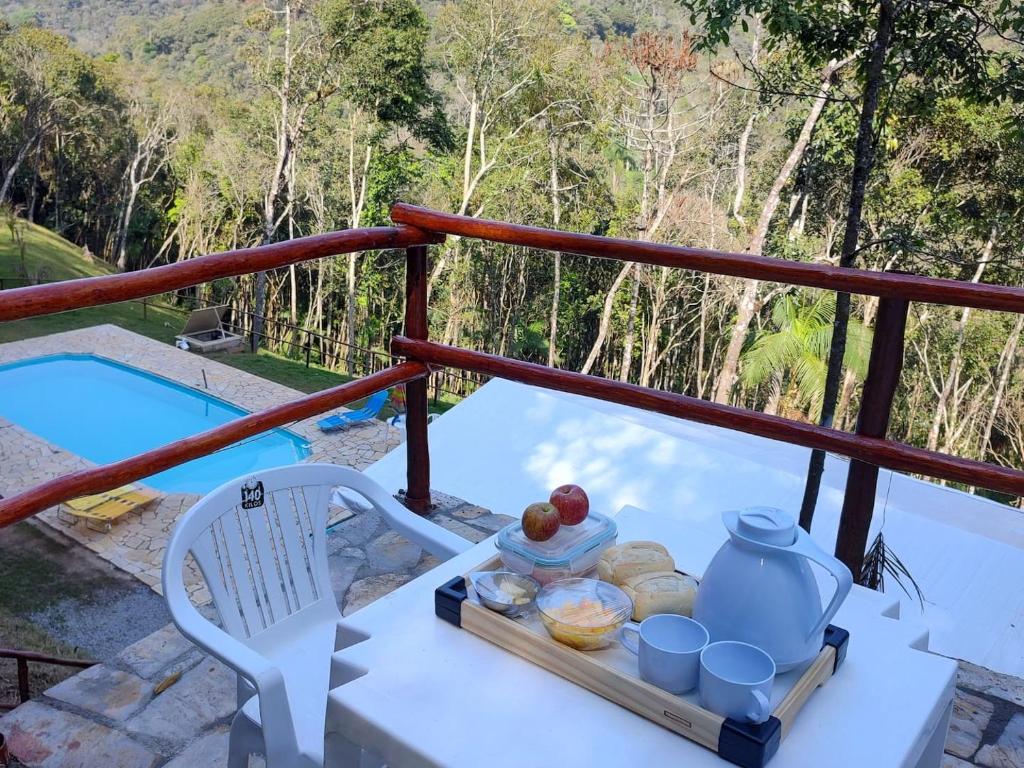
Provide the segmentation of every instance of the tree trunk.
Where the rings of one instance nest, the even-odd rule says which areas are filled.
[[[776,177],[766,199],[753,234],[746,250],[755,253],[760,253],[763,249],[772,219],[779,205],[782,191],[802,159],[816,124],[826,103],[826,98],[832,84],[832,77],[839,68],[850,60],[840,62],[830,62],[822,74],[819,90],[796,141]],[[729,403],[737,376],[739,360],[750,325],[757,308],[758,281],[750,280],[745,283],[743,291],[737,304],[737,313],[728,344],[714,397],[716,403]]]
[[[359,228],[362,223],[362,211],[365,205],[368,171],[372,158],[372,146],[368,143],[357,183],[357,172],[354,160],[355,150],[355,130],[361,114],[357,109],[353,114],[350,124],[349,145],[350,228]],[[357,261],[361,254],[357,253],[349,253],[347,263],[346,308],[346,368],[349,375],[355,375],[355,348],[357,336]]]
[[[1024,322],[1024,315],[1019,315],[1005,346],[1001,361],[1001,370],[993,402],[982,433],[979,449],[979,459],[984,461],[987,453],[995,420],[1002,403],[1014,364]]]
[[[856,376],[852,370],[847,370],[844,377],[841,393],[836,412],[835,423],[843,425],[844,419],[849,413],[850,405],[856,384]],[[865,303],[863,324],[864,328],[871,328],[878,310],[878,297],[868,297]]]
[[[609,327],[611,314],[614,306],[614,299],[622,283],[629,274],[633,266],[633,262],[627,262],[622,268],[610,287],[605,300],[603,309],[599,324],[597,337],[581,369],[581,373],[588,374],[599,357]]]
[[[742,225],[747,225],[740,212],[744,201],[746,181],[746,160],[748,143],[758,112],[755,108],[751,113],[742,133],[739,138],[737,149],[736,188],[732,208],[733,217]]]
[[[124,207],[123,215],[119,223],[115,248],[116,258],[116,267],[123,272],[127,267],[127,247],[128,233],[135,204],[141,184],[138,177],[139,166],[143,159],[137,150],[127,172],[127,180],[128,192]]]
[[[346,360],[347,373],[352,376],[356,376],[355,367],[356,315],[356,263],[357,253],[348,253],[346,319],[346,339],[347,343]]]
[[[956,335],[946,376],[935,407],[925,447],[933,452],[937,448],[941,429],[947,417],[949,398],[956,387],[962,362],[962,356],[968,322],[972,312],[971,307],[963,307],[956,328]],[[996,236],[996,230],[993,226],[974,274],[971,279],[971,283],[979,283],[990,257]]]
[[[557,251],[553,252],[554,265],[553,286],[550,316],[549,346],[547,363],[549,367],[555,367],[557,359],[557,336],[558,316],[560,297],[561,261],[561,253]],[[558,165],[558,139],[552,136],[549,140],[550,168],[550,182],[553,228],[558,229],[560,225],[561,213],[561,204]]]
[[[705,348],[707,333],[707,309],[710,286],[710,273],[705,273],[703,287],[700,304],[697,355],[696,388],[695,393],[697,398],[703,398],[705,382],[704,372],[705,368]]]
[[[34,145],[39,138],[40,134],[37,130],[20,148],[11,165],[8,169],[0,186],[0,204],[6,203],[8,199],[13,180],[17,172]]]
[[[297,153],[294,151],[289,154],[289,161],[286,171],[286,212],[288,228],[288,240],[295,239],[295,220],[294,213]],[[298,333],[297,329],[299,316],[298,307],[298,292],[297,267],[292,263],[289,267],[289,287],[290,291],[289,320],[293,327],[291,331],[293,343],[298,343]]]
[[[635,265],[630,302],[619,374],[619,380],[623,382],[628,381],[632,358],[632,351],[635,339],[636,317],[638,306],[640,283],[640,275],[641,265]]]
[[[841,267],[852,267],[855,262],[867,181],[874,162],[874,123],[894,21],[894,0],[880,0],[878,26],[867,69],[855,149],[850,198],[839,262]],[[839,292],[837,298],[820,421],[821,426],[831,426],[837,401],[845,349],[850,306],[850,294]],[[824,465],[825,455],[823,451],[814,450],[810,458],[807,481],[800,514],[800,525],[810,532]]]

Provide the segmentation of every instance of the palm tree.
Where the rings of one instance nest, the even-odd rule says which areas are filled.
[[[771,329],[760,330],[742,356],[742,382],[749,387],[759,387],[767,383],[771,386],[766,412],[777,413],[781,403],[787,402],[805,412],[809,418],[817,420],[823,399],[828,357],[831,341],[836,299],[833,292],[793,292],[781,296],[772,307]],[[851,317],[844,363],[860,381],[866,376],[871,343],[871,331]]]

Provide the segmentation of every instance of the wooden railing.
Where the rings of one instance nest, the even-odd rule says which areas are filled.
[[[26,651],[0,648],[0,659],[12,659],[16,661],[19,702],[0,702],[0,710],[14,709],[19,704],[28,701],[30,697],[30,677],[29,662],[48,665],[65,666],[81,669],[89,668],[98,662],[92,661],[56,657],[30,651]]]
[[[145,271],[8,290],[0,296],[0,322],[163,293],[214,279],[281,267],[307,259],[374,249],[405,248],[407,259],[404,335],[394,337],[391,350],[408,361],[356,381],[264,411],[111,465],[84,470],[49,481],[0,501],[0,527],[21,520],[61,501],[121,485],[220,449],[244,438],[338,406],[399,383],[407,383],[407,487],[402,498],[409,507],[424,514],[430,510],[430,473],[427,431],[427,377],[434,366],[446,366],[593,397],[851,457],[836,552],[856,574],[860,572],[873,508],[879,467],[916,473],[1024,496],[1024,471],[908,446],[885,439],[893,398],[902,367],[905,327],[910,300],[1024,314],[1024,289],[794,262],[763,257],[583,235],[448,214],[399,203],[391,211],[396,227],[353,230],[213,255]],[[447,234],[551,251],[702,271],[717,274],[877,296],[880,300],[857,428],[854,434],[694,398],[429,342],[427,312],[428,245],[441,242]]]

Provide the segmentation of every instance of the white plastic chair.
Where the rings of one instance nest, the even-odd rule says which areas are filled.
[[[251,753],[265,753],[268,768],[304,768],[323,765],[325,711],[330,672],[330,656],[335,649],[336,625],[341,616],[330,582],[326,548],[328,501],[334,488],[343,487],[362,495],[396,531],[443,560],[472,546],[469,542],[407,510],[377,484],[355,469],[326,464],[301,464],[267,470],[226,483],[204,497],[178,520],[165,551],[162,579],[164,595],[175,624],[184,635],[239,674],[239,707],[230,730],[229,768],[244,768]],[[222,628],[203,617],[189,599],[182,573],[188,553],[196,559],[220,616]]]

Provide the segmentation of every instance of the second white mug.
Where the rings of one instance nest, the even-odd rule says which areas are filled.
[[[743,722],[761,723],[767,720],[771,713],[770,699],[776,670],[775,662],[764,650],[746,643],[735,641],[718,641],[705,646],[700,656],[700,700],[703,707],[718,714]]]

